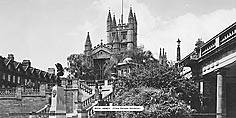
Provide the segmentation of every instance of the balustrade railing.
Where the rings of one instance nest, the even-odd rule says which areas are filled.
[[[85,109],[90,106],[92,105],[92,104],[95,100],[95,94],[93,95],[87,99],[82,102],[82,106],[84,110]]]
[[[39,97],[45,97],[46,95],[46,90],[44,85],[41,85],[40,88],[28,88],[18,87],[7,89],[9,88],[0,89],[0,99],[9,99],[7,98],[11,99],[13,98],[16,99],[22,99],[22,97],[32,97],[30,96]]]
[[[90,81],[88,82],[87,80],[86,84],[89,86],[95,86],[95,82]]]
[[[88,86],[85,84],[81,83],[80,85],[80,89],[90,94],[92,94],[92,89]]]
[[[234,27],[233,27],[221,35],[220,36],[220,43],[219,41],[220,45],[221,45],[229,41],[231,38],[236,36],[236,26]]]
[[[201,54],[202,56],[213,50],[216,46],[216,39],[214,39],[212,40],[205,45],[201,48]]]
[[[14,88],[12,89],[0,89],[0,97],[15,97],[16,95],[16,89]]]
[[[29,88],[25,88],[24,90],[23,88],[22,95],[25,96],[29,96],[40,95],[40,90],[39,89]]]
[[[113,96],[113,92],[110,93],[102,99],[105,101],[111,101]]]
[[[206,44],[202,46],[200,50],[201,50],[201,56],[203,56],[216,49],[216,48],[221,46],[230,41],[235,40],[236,34],[236,25],[235,25],[231,27],[230,27],[221,33],[211,39],[207,42],[206,43]]]

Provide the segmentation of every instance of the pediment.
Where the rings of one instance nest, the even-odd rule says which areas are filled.
[[[106,50],[99,50],[93,53],[92,54],[93,59],[99,59],[110,58],[111,56],[111,52],[110,52]]]
[[[97,53],[101,51],[103,51],[110,54],[112,53],[111,49],[107,48],[109,47],[102,46],[100,46],[96,48],[92,51],[92,55]]]

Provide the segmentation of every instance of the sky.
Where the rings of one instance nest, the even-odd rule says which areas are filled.
[[[19,62],[26,59],[31,60],[32,66],[46,71],[47,68],[54,67],[55,63],[60,63],[64,66],[67,66],[66,59],[70,54],[76,54],[83,53],[87,32],[90,32],[90,36],[93,46],[97,45],[103,39],[104,43],[106,43],[106,21],[109,8],[113,16],[114,14],[118,20],[121,14],[121,0],[0,0],[0,56],[7,57],[8,54],[14,54],[15,60]],[[199,37],[205,42],[236,21],[236,0],[123,0],[124,10],[124,22],[126,22],[130,7],[131,7],[136,14],[138,25],[138,46],[144,45],[145,50],[151,50],[154,55],[158,57],[160,48],[164,48],[167,53],[167,58],[172,61],[176,61],[176,42],[178,38],[181,40],[181,58],[193,51],[195,43]]]

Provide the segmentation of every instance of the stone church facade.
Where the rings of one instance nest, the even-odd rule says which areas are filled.
[[[128,23],[123,23],[123,18],[119,19],[118,25],[116,22],[115,14],[112,19],[112,17],[109,9],[107,20],[107,44],[99,45],[92,47],[92,44],[90,38],[89,33],[87,34],[87,38],[86,38],[84,54],[87,56],[89,56],[93,55],[97,52],[98,48],[99,50],[103,50],[111,54],[119,54],[125,51],[130,51],[134,50],[137,46],[137,22],[135,13],[132,12],[132,8],[130,8],[128,19]]]
[[[89,31],[85,42],[85,47],[84,54],[88,57],[95,68],[97,72],[96,73],[98,74],[96,78],[100,80],[103,79],[103,75],[105,67],[106,64],[108,60],[112,59],[112,58],[116,60],[115,55],[122,55],[124,52],[129,51],[134,51],[137,47],[137,22],[135,12],[134,14],[131,7],[130,9],[128,19],[128,23],[123,23],[123,15],[121,15],[121,20],[120,18],[118,23],[117,24],[115,14],[112,18],[111,13],[109,9],[107,20],[107,43],[105,44],[102,42],[96,46],[92,47],[92,43],[91,41]]]

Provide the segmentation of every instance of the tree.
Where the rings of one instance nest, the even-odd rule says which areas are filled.
[[[158,60],[153,57],[151,51],[140,51],[139,53],[135,54],[134,59],[138,64],[132,71],[129,76],[122,78],[118,78],[120,83],[116,88],[116,97],[119,98],[115,101],[116,105],[126,105],[128,104],[133,105],[137,104],[133,101],[138,101],[140,100],[142,104],[137,105],[144,105],[145,109],[150,107],[150,109],[142,112],[124,112],[126,113],[117,112],[118,116],[121,115],[128,117],[126,118],[139,117],[145,117],[143,118],[154,117],[161,118],[163,117],[168,118],[173,117],[178,118],[189,117],[186,115],[199,108],[200,103],[199,98],[198,86],[197,82],[190,78],[186,78],[179,75],[179,70],[174,66],[169,65],[167,66],[163,66],[158,63]],[[150,102],[149,97],[154,94],[157,99]],[[149,105],[144,103],[150,103]],[[167,97],[168,99],[164,98]]]
[[[189,117],[188,114],[192,112],[192,109],[182,100],[178,99],[178,97],[176,97],[176,93],[173,93],[175,92],[164,89],[157,89],[149,87],[149,88],[144,87],[140,87],[138,88],[134,88],[122,94],[122,96],[117,97],[115,102],[116,104],[114,105],[127,106],[142,106],[144,107],[144,111],[140,112],[135,111],[133,112],[116,112],[116,116],[114,117],[120,118],[118,117],[127,118],[185,118]]]
[[[65,68],[70,74],[70,76],[78,78],[76,77],[80,76],[83,79],[93,79],[94,77],[94,71],[91,60],[90,58],[83,54],[74,54],[70,55],[67,59],[68,63],[68,67],[66,68]]]

